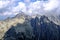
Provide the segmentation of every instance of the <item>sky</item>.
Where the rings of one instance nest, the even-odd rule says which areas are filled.
[[[0,18],[9,17],[11,17],[19,13],[20,11],[23,12],[28,15],[39,14],[43,14],[47,12],[47,13],[50,12],[58,14],[60,14],[59,12],[60,10],[60,5],[59,7],[60,3],[60,0],[0,0]]]

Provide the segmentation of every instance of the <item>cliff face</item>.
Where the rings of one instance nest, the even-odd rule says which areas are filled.
[[[50,18],[44,15],[40,16],[33,16],[33,17],[25,15],[21,14],[23,15],[17,14],[19,15],[14,16],[16,17],[5,19],[7,20],[1,21],[0,22],[0,32],[1,36],[0,34],[0,39],[7,40],[60,40],[60,25],[58,25],[51,20],[49,19]]]
[[[60,27],[60,26],[49,20],[48,17],[44,16],[41,16],[40,19],[37,17],[36,18],[31,20],[31,24],[34,30],[34,34],[36,35],[36,40],[60,40],[60,29],[59,31]]]

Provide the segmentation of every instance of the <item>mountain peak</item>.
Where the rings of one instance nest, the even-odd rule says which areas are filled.
[[[51,20],[47,19],[49,18],[44,15],[40,17],[40,21],[44,22],[48,22],[47,23]]]

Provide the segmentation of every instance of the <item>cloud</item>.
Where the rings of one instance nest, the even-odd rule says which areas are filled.
[[[59,1],[57,0],[49,0],[49,2],[45,3],[44,6],[45,7],[44,10],[52,10],[58,7],[59,5]]]
[[[0,0],[0,15],[2,15],[3,16],[6,12],[11,12],[12,13],[11,9],[12,11],[12,7],[13,9],[16,4],[16,1],[15,0],[11,1],[13,0]],[[10,13],[8,13],[8,14],[9,14]]]
[[[6,7],[9,3],[9,1],[0,1],[0,9]]]
[[[40,14],[50,13],[48,14],[52,13],[54,15],[53,13],[58,14],[59,12],[58,11],[60,10],[60,6],[58,5],[60,5],[60,1],[58,0],[50,0],[46,1],[37,1],[31,4],[30,11],[32,10],[33,11],[32,14],[36,14],[34,13],[42,15]]]
[[[18,0],[0,0],[0,15],[4,16],[9,15],[13,15],[11,14],[15,15],[19,13],[20,11],[24,12],[24,13],[29,15],[36,14],[44,14],[46,10],[47,13],[48,11],[52,12],[52,10],[56,10],[57,9],[58,10],[59,9],[60,11],[60,9],[59,3],[60,5],[59,1],[60,2],[59,0],[53,0],[43,1],[39,1],[31,2],[31,0],[24,0],[24,2],[22,2]],[[28,5],[27,6],[27,4],[28,4]],[[58,12],[59,11],[57,11],[57,12]],[[58,7],[59,7],[59,8],[58,8]]]
[[[24,13],[26,11],[26,7],[24,3],[23,2],[19,2],[17,6],[13,7],[12,11],[15,12],[23,11]]]
[[[37,14],[42,11],[41,5],[42,6],[41,4],[43,4],[39,1],[35,1],[37,2],[33,2],[30,4],[28,12],[32,13],[33,14]]]

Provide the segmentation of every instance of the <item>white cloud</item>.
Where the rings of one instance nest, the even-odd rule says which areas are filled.
[[[45,3],[44,6],[45,7],[44,10],[52,10],[58,7],[59,5],[59,1],[57,0],[49,0],[49,2]]]
[[[12,14],[17,14],[18,12],[21,11],[29,15],[32,15],[32,14],[41,14],[44,13],[44,11],[51,11],[51,10],[54,10],[55,8],[58,8],[60,3],[59,3],[60,1],[59,0],[49,0],[50,1],[44,2],[44,1],[36,1],[36,2],[30,2],[30,0],[25,0],[25,2],[27,2],[27,3],[30,2],[30,4],[28,6],[26,6],[26,3],[23,2],[17,2],[18,0],[4,0],[2,1],[2,0],[0,0],[0,10],[1,10],[0,12],[2,15],[12,15]],[[4,9],[6,9],[6,11],[3,11]],[[1,11],[3,11],[3,13],[1,13]],[[3,10],[1,10],[2,8]],[[7,9],[9,9],[7,10]],[[15,5],[16,5],[16,6]],[[8,10],[9,10],[9,11]]]
[[[58,13],[55,12],[60,8],[57,7],[60,7],[59,5],[60,3],[59,4],[60,1],[58,0],[47,0],[49,1],[44,2],[46,1],[37,1],[30,4],[30,11],[29,12],[33,14],[44,14],[45,12],[49,13],[47,12],[52,12],[58,14]],[[58,8],[58,9],[57,10],[57,8]],[[52,11],[52,10],[53,10],[54,11]]]
[[[24,13],[26,11],[26,7],[24,3],[23,2],[19,2],[19,4],[15,7],[13,7],[12,11],[15,12],[23,11]]]
[[[36,14],[42,10],[41,7],[41,2],[40,1],[36,1],[36,2],[31,3],[29,7],[29,10],[28,11],[33,14],[30,15],[35,14]]]
[[[0,8],[3,8],[7,6],[8,4],[9,6],[9,1],[0,1]]]

